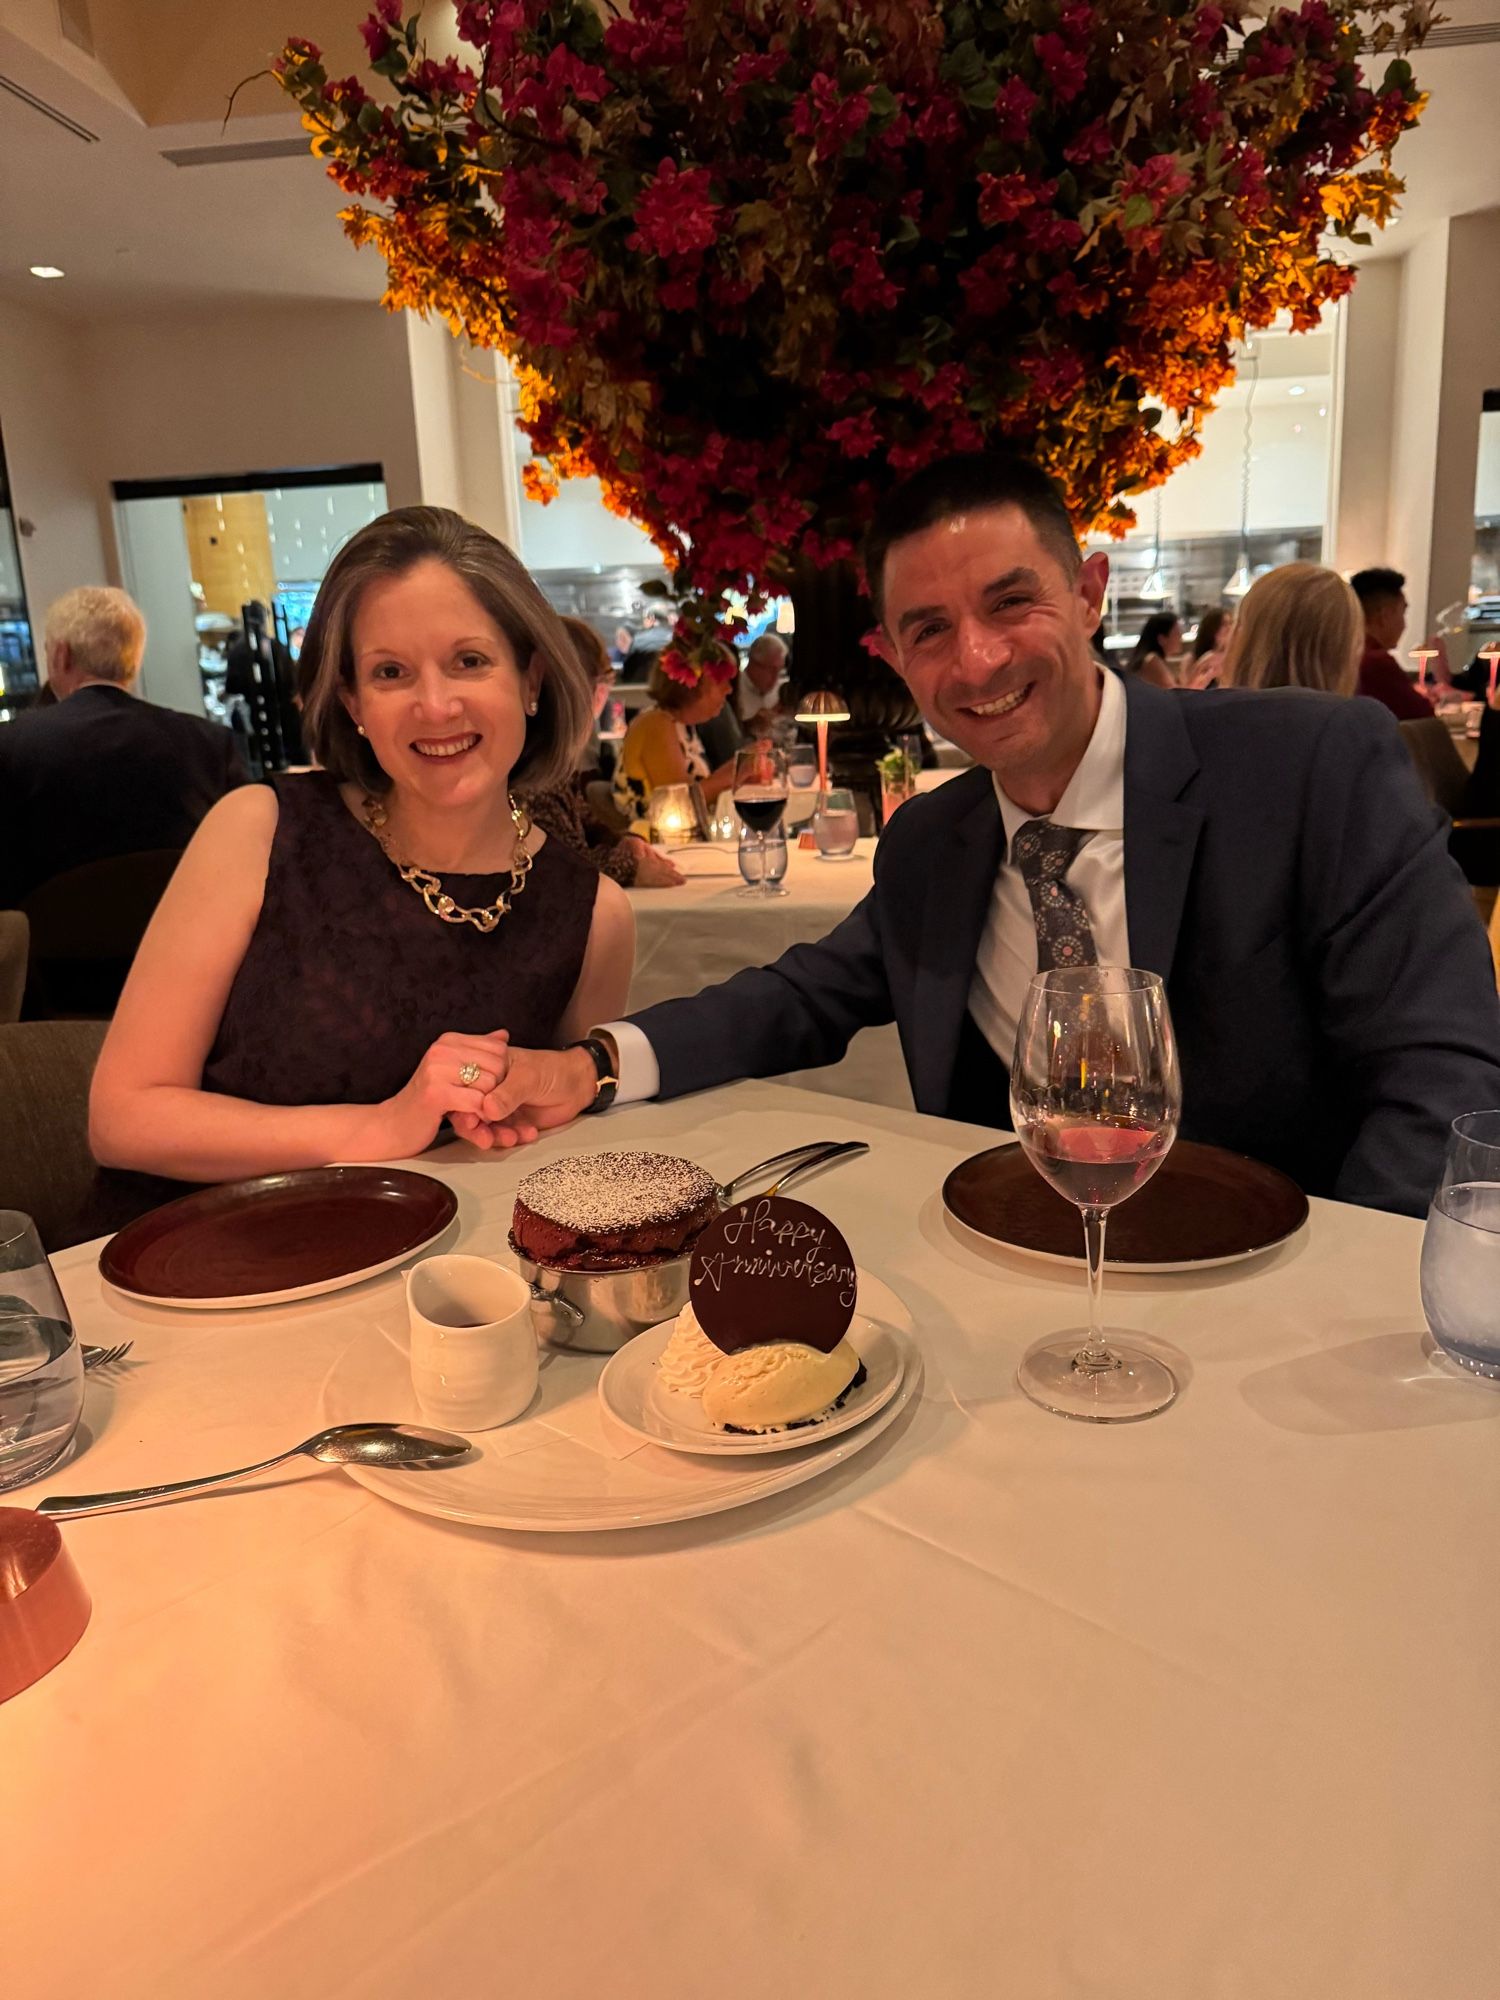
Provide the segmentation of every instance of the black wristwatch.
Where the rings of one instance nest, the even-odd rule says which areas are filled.
[[[607,1043],[599,1037],[589,1037],[569,1045],[587,1051],[595,1066],[597,1077],[593,1102],[584,1108],[584,1115],[603,1111],[615,1100],[619,1081],[616,1071],[616,1057]]]

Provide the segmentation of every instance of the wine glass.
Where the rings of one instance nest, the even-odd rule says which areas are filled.
[[[1053,1336],[1027,1350],[1018,1370],[1018,1384],[1033,1401],[1058,1414],[1098,1421],[1123,1421],[1149,1416],[1167,1407],[1177,1395],[1177,1381],[1163,1362],[1138,1349],[1109,1343],[1101,1324],[1105,1227],[1109,1209],[1142,1187],[1160,1165],[1176,1135],[1182,1101],[1175,1043],[1163,982],[1157,974],[1124,967],[1090,966],[1048,970],[1032,979],[1018,1024],[1009,1095],[1015,1130],[1030,1162],[1050,1185],[1081,1208],[1088,1270],[1089,1322],[1087,1337]]]
[[[765,865],[765,836],[777,825],[785,809],[788,793],[788,772],[786,755],[767,737],[748,743],[736,754],[732,786],[735,807],[746,827],[757,837],[760,850],[760,866],[757,883],[738,892],[742,896],[777,896],[789,893],[772,878]]]

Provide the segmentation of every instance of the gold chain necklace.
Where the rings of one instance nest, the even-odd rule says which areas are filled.
[[[506,794],[516,838],[508,892],[502,892],[492,905],[476,909],[461,907],[444,890],[439,876],[422,868],[398,861],[391,851],[385,832],[388,816],[385,806],[370,794],[362,798],[362,811],[365,825],[403,881],[415,888],[432,914],[450,924],[469,923],[484,934],[494,930],[510,910],[514,899],[524,890],[533,861],[526,843],[532,826],[526,810]]]

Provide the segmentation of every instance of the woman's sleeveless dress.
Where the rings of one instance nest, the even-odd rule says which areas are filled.
[[[409,1080],[426,1050],[445,1031],[481,1035],[506,1028],[519,1046],[553,1046],[582,966],[600,877],[590,863],[554,839],[546,840],[510,913],[489,933],[436,918],[345,806],[333,778],[318,772],[274,778],[279,813],[260,916],[231,989],[203,1075],[203,1089],[269,1104],[372,1103],[392,1096]],[[442,875],[444,891],[465,907],[485,907],[510,880],[505,875]]]

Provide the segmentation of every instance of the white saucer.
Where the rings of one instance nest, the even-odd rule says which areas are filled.
[[[818,1421],[766,1434],[734,1434],[717,1429],[707,1418],[697,1397],[677,1394],[661,1385],[656,1366],[676,1323],[668,1320],[636,1337],[610,1359],[599,1381],[600,1403],[619,1426],[650,1443],[698,1456],[731,1457],[800,1451],[861,1425],[881,1410],[896,1393],[916,1351],[906,1334],[857,1313],[845,1336],[866,1367],[866,1379],[837,1408]]]

